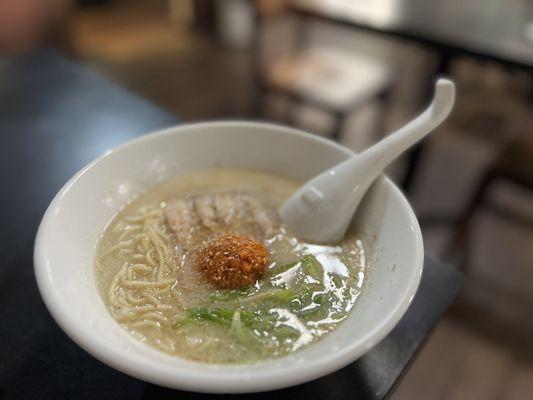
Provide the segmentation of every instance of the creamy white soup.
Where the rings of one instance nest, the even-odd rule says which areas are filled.
[[[122,209],[110,223],[98,243],[96,253],[96,276],[103,300],[115,320],[138,339],[166,353],[193,360],[212,363],[250,363],[287,354],[320,339],[345,319],[357,300],[363,286],[366,268],[364,245],[353,231],[342,242],[332,245],[321,245],[304,242],[289,233],[280,221],[277,209],[298,187],[300,183],[273,174],[246,170],[214,169],[187,173],[168,180],[148,190]]]

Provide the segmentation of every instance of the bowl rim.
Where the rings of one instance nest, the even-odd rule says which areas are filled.
[[[36,235],[34,251],[34,271],[38,287],[46,307],[56,322],[67,335],[82,348],[101,362],[129,375],[150,382],[171,388],[208,393],[239,393],[272,390],[300,384],[320,377],[344,367],[358,358],[382,340],[396,325],[409,307],[417,291],[422,275],[424,255],[422,234],[416,217],[408,201],[400,190],[389,178],[385,176],[385,182],[396,195],[412,224],[415,243],[414,265],[409,283],[400,301],[389,314],[378,323],[371,331],[344,347],[332,352],[326,357],[312,359],[304,365],[293,365],[279,369],[255,372],[259,379],[239,379],[238,371],[242,371],[247,365],[226,365],[191,362],[205,366],[205,373],[198,373],[175,367],[170,372],[167,365],[160,368],[159,375],[148,369],[134,352],[126,352],[98,341],[92,331],[81,329],[52,287],[52,277],[48,275],[47,270],[50,266],[47,260],[43,239],[53,218],[53,210],[73,185],[98,163],[129,147],[170,135],[176,135],[194,128],[225,127],[265,128],[281,132],[328,146],[349,156],[356,153],[333,141],[294,128],[272,123],[237,120],[223,120],[182,124],[156,131],[126,142],[106,152],[84,167],[69,180],[65,184],[55,196],[44,214]],[[228,374],[232,374],[232,379],[228,379]]]

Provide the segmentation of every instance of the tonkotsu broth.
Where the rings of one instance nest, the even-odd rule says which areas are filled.
[[[192,251],[185,250],[166,222],[165,209],[169,200],[193,195],[209,195],[238,191],[257,198],[265,208],[275,214],[278,207],[300,185],[296,182],[273,174],[244,170],[217,169],[188,173],[168,180],[150,189],[124,208],[108,226],[97,245],[96,258],[96,276],[102,297],[112,316],[137,338],[158,349],[170,354],[194,360],[215,363],[248,363],[289,353],[319,338],[336,327],[347,315],[361,291],[366,268],[363,243],[352,233],[339,245],[325,246],[305,243],[292,236],[279,224],[263,239],[270,253],[270,267],[255,286],[234,290],[217,290],[203,280]]]

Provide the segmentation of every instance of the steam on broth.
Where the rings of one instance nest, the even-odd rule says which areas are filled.
[[[98,243],[96,254],[96,276],[102,297],[112,316],[135,337],[156,348],[170,354],[194,360],[215,363],[249,363],[290,353],[318,339],[332,330],[345,319],[359,296],[365,276],[365,255],[362,242],[352,232],[339,244],[328,246],[306,243],[291,235],[283,226],[277,213],[278,206],[297,189],[299,183],[272,174],[242,170],[217,169],[189,173],[166,181],[149,190],[124,208],[111,222]]]

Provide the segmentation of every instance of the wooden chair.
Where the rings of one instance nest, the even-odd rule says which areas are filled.
[[[496,201],[489,195],[497,183],[502,182],[512,185],[526,192],[533,196],[533,132],[526,131],[509,143],[495,163],[484,175],[472,199],[455,226],[455,237],[447,252],[450,259],[456,254],[460,254],[462,267],[467,270],[469,263],[470,233],[476,211],[480,209],[489,209],[512,223],[524,224],[533,228],[533,203],[530,203],[529,210],[519,209],[501,201]]]
[[[317,46],[307,43],[305,29],[312,21],[299,21],[298,37],[296,38],[297,48],[290,53],[272,60],[262,60],[261,55],[261,48],[256,49],[257,82],[259,87],[258,114],[263,112],[262,98],[269,93],[279,94],[289,99],[293,105],[309,104],[333,115],[335,122],[331,137],[336,140],[340,138],[345,121],[350,114],[359,107],[370,102],[377,102],[383,109],[387,108],[392,87],[393,75],[389,65],[365,55],[346,51],[333,47]],[[381,114],[375,124],[375,129],[378,134],[383,134],[385,118]],[[295,124],[289,108],[286,114],[288,123]]]

